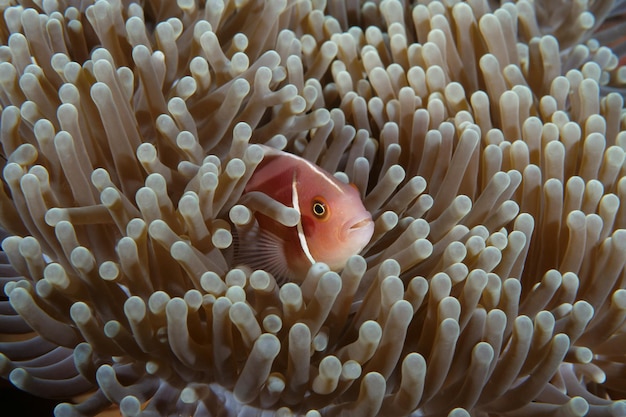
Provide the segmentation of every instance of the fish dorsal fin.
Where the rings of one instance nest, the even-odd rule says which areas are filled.
[[[310,252],[306,238],[303,228],[302,221],[302,214],[300,210],[298,194],[297,189],[297,184],[296,171],[294,171],[292,183],[292,202],[293,208],[297,210],[299,215],[299,219],[297,225],[296,224],[298,238],[302,249],[305,255],[312,265],[316,262],[315,261]]]

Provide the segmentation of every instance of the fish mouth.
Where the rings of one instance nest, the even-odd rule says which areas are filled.
[[[349,230],[355,230],[360,229],[368,225],[373,222],[371,218],[367,217],[369,218],[364,218],[361,220],[354,222],[349,228]]]
[[[363,217],[358,217],[351,221],[346,223],[341,236],[344,241],[351,241],[353,245],[360,245],[359,251],[371,238],[374,231],[374,222],[370,215]]]

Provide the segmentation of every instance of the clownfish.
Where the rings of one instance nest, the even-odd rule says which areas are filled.
[[[243,195],[253,191],[260,191],[286,206],[296,209],[300,217],[296,226],[288,227],[257,211],[254,215],[258,226],[253,235],[247,234],[240,237],[237,261],[257,269],[261,269],[274,275],[278,282],[290,281],[301,282],[312,265],[317,262],[323,262],[335,271],[342,269],[351,256],[359,253],[367,244],[373,235],[374,225],[371,215],[364,206],[356,186],[343,183],[321,168],[306,160],[293,154],[263,146],[264,156],[245,186]]]

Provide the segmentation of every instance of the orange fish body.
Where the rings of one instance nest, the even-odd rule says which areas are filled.
[[[372,237],[374,227],[371,215],[365,208],[355,187],[341,182],[319,167],[295,155],[264,147],[265,155],[246,186],[244,192],[260,191],[286,206],[296,208],[300,214],[300,221],[296,227],[288,227],[261,213],[255,213],[258,229],[256,237],[241,236],[240,247],[244,248],[239,260],[252,267],[265,270],[273,274],[277,279],[302,280],[313,262],[325,262],[333,271],[342,269],[350,256],[359,253]]]

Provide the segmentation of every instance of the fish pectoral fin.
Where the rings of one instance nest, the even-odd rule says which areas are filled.
[[[285,249],[285,244],[284,240],[272,233],[257,227],[253,233],[249,233],[243,236],[239,235],[238,249],[235,257],[235,261],[255,269],[261,269],[273,275],[278,283],[281,284],[291,278],[291,274]]]

